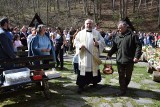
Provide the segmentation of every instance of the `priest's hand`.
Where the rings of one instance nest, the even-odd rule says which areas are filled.
[[[99,45],[100,44],[96,41],[92,44],[94,44],[94,46],[98,47]]]
[[[133,59],[134,63],[138,63],[139,59],[135,58]]]
[[[99,46],[99,44],[95,39],[94,37],[93,40],[93,45],[97,47]]]
[[[80,50],[85,50],[85,46],[83,44],[80,48]]]

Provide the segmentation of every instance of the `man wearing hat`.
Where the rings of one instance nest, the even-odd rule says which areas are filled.
[[[0,22],[1,27],[0,30],[0,59],[9,59],[17,57],[16,56],[13,49],[13,46],[11,38],[12,36],[8,30],[9,29],[9,25],[8,18],[5,17],[1,19]],[[7,69],[8,69],[8,66],[6,65],[0,65],[3,67]]]

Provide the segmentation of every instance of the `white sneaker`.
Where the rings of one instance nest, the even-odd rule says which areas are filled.
[[[67,56],[66,52],[63,56]]]

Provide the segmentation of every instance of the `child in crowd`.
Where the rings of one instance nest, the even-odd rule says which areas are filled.
[[[14,37],[13,43],[14,51],[17,52],[17,47],[22,47],[23,46],[20,40],[20,35],[19,34],[15,34]]]
[[[78,59],[78,54],[75,54],[73,58],[72,62],[74,69],[75,74],[77,74],[79,70]]]

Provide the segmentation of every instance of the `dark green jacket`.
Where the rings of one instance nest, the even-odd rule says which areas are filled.
[[[142,52],[142,46],[137,35],[133,34],[131,31],[127,30],[126,32],[122,34],[118,34],[113,42],[113,45],[111,49],[108,54],[108,56],[110,56],[111,57],[116,51],[117,53],[116,52],[117,56],[116,54],[117,59],[117,63],[123,64],[132,63],[133,63],[133,59],[136,58],[138,58],[139,59],[142,53],[141,50]]]

